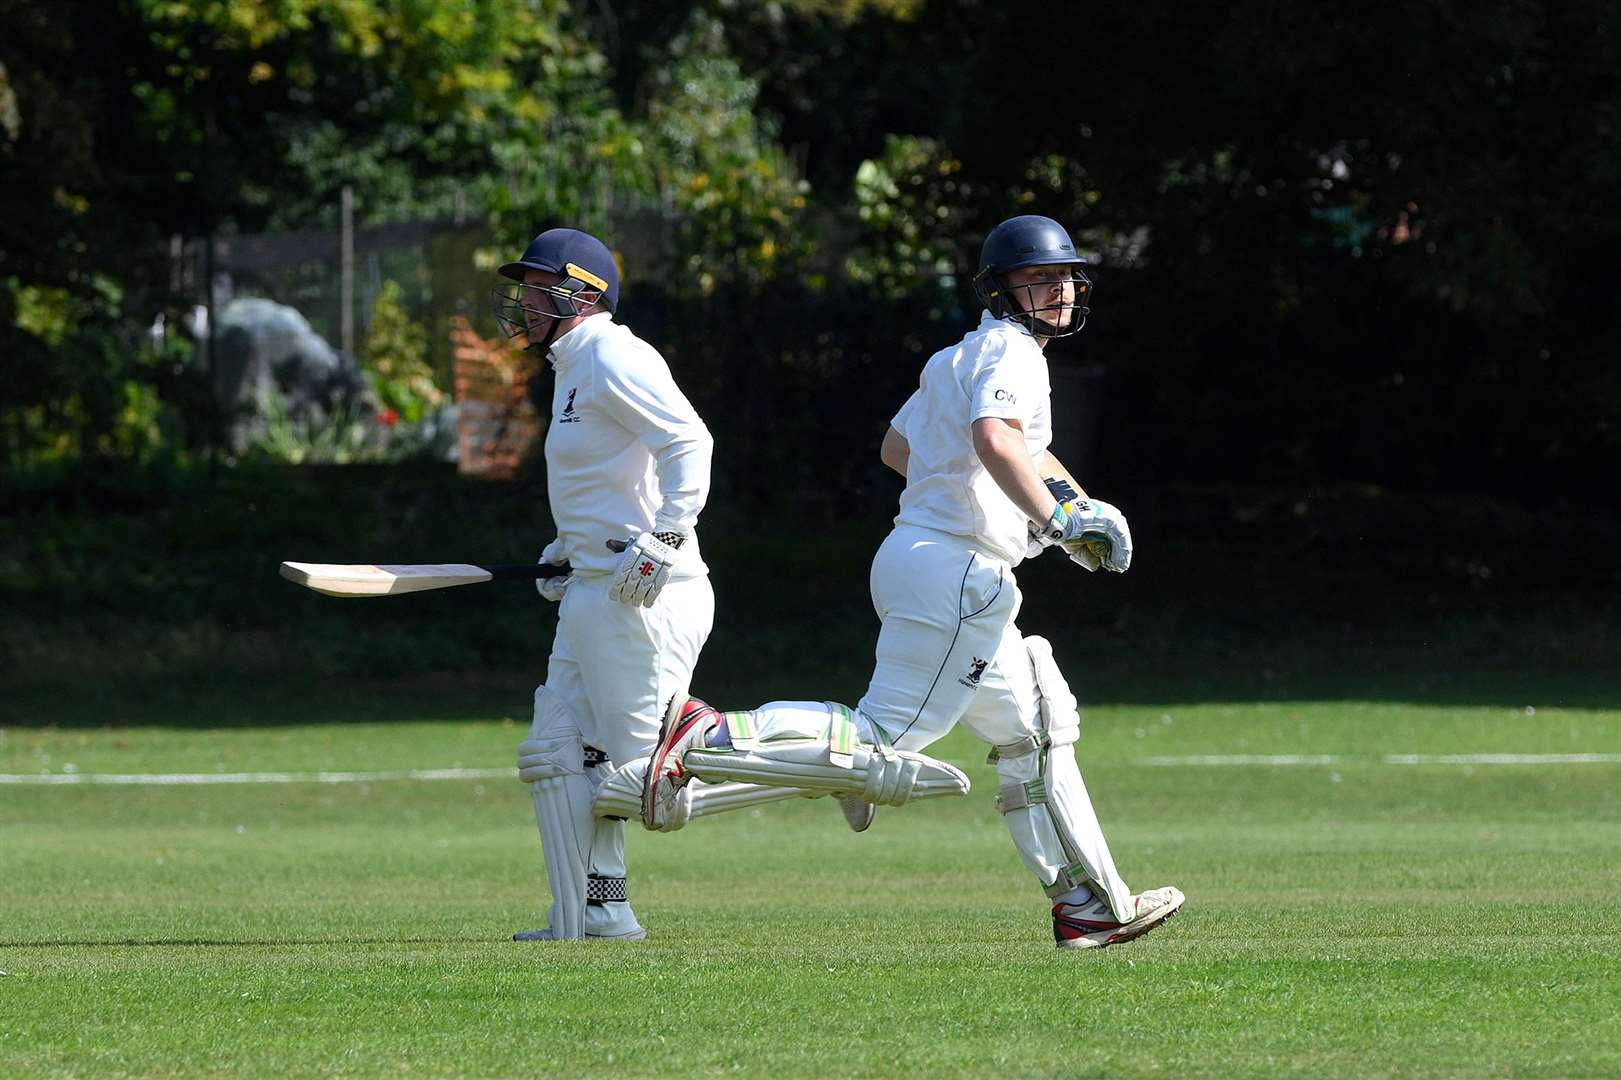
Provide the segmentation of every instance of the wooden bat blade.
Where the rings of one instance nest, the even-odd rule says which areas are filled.
[[[323,594],[346,598],[385,596],[445,588],[494,580],[525,581],[566,576],[573,571],[569,564],[535,563],[511,565],[439,564],[325,564],[284,561],[280,567],[280,576]]]
[[[1038,473],[1049,491],[1058,502],[1063,503],[1087,499],[1086,492],[1059,459],[1049,451],[1044,451],[1035,461]],[[1107,545],[1097,541],[1088,541],[1077,546],[1085,549],[1085,555],[1070,552],[1070,559],[1089,570],[1094,570],[1108,554]]]
[[[1043,481],[1055,498],[1062,503],[1087,498],[1085,491],[1058,458],[1050,452],[1044,451],[1036,461],[1037,470]]]
[[[451,587],[488,581],[495,577],[489,569],[471,564],[329,564],[283,561],[279,571],[283,578],[326,595],[351,598],[393,595]]]

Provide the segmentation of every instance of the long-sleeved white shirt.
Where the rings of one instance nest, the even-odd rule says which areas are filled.
[[[1042,350],[1028,330],[1011,321],[995,319],[986,312],[979,325],[958,343],[934,354],[924,366],[918,387],[890,424],[908,442],[907,480],[895,521],[963,536],[987,553],[1016,565],[1024,556],[1029,519],[1003,491],[979,459],[973,445],[972,424],[985,416],[1018,420],[1031,457],[1037,457],[1051,442],[1049,373]]]
[[[671,577],[686,578],[708,573],[697,546],[696,523],[709,491],[713,440],[707,428],[675,382],[661,354],[605,313],[587,318],[552,345],[549,354],[555,375],[552,415],[545,442],[549,503],[563,551],[576,573],[611,573],[623,558],[605,547],[608,539],[630,540],[645,531],[675,531],[687,535]]]

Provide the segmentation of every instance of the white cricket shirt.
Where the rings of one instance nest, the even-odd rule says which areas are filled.
[[[972,422],[987,416],[1018,420],[1032,458],[1044,451],[1051,442],[1050,385],[1045,356],[1033,336],[1019,324],[994,318],[987,311],[978,326],[957,344],[935,353],[924,366],[917,389],[890,423],[910,445],[906,484],[895,521],[961,536],[991,555],[1015,565],[1024,558],[1029,519],[1003,491],[981,463],[972,445]]]
[[[661,354],[605,313],[587,318],[552,345],[548,354],[555,374],[552,414],[545,441],[549,504],[566,557],[576,572],[614,572],[623,558],[605,547],[608,539],[630,540],[645,531],[678,531],[688,537],[670,574],[677,579],[708,573],[697,546],[696,523],[709,491],[713,440],[707,428],[675,382]]]

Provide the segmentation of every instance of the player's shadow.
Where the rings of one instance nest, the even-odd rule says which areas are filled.
[[[0,948],[35,949],[96,947],[137,948],[185,947],[216,948],[293,946],[394,945],[452,945],[510,939],[473,936],[448,937],[403,936],[399,937],[337,938],[238,938],[226,939],[188,938],[56,939],[42,940],[0,939]]]

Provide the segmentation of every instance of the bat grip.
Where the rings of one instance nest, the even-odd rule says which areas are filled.
[[[566,576],[572,572],[572,566],[566,562],[561,564],[551,563],[543,563],[508,565],[487,565],[482,568],[491,573],[493,581],[519,581],[556,578]],[[628,542],[616,539],[608,539],[605,544],[610,550],[618,553],[628,549]]]
[[[518,581],[555,578],[565,576],[572,572],[572,567],[567,563],[558,564],[552,563],[535,563],[531,564],[488,566],[482,567],[492,575],[492,580]]]

